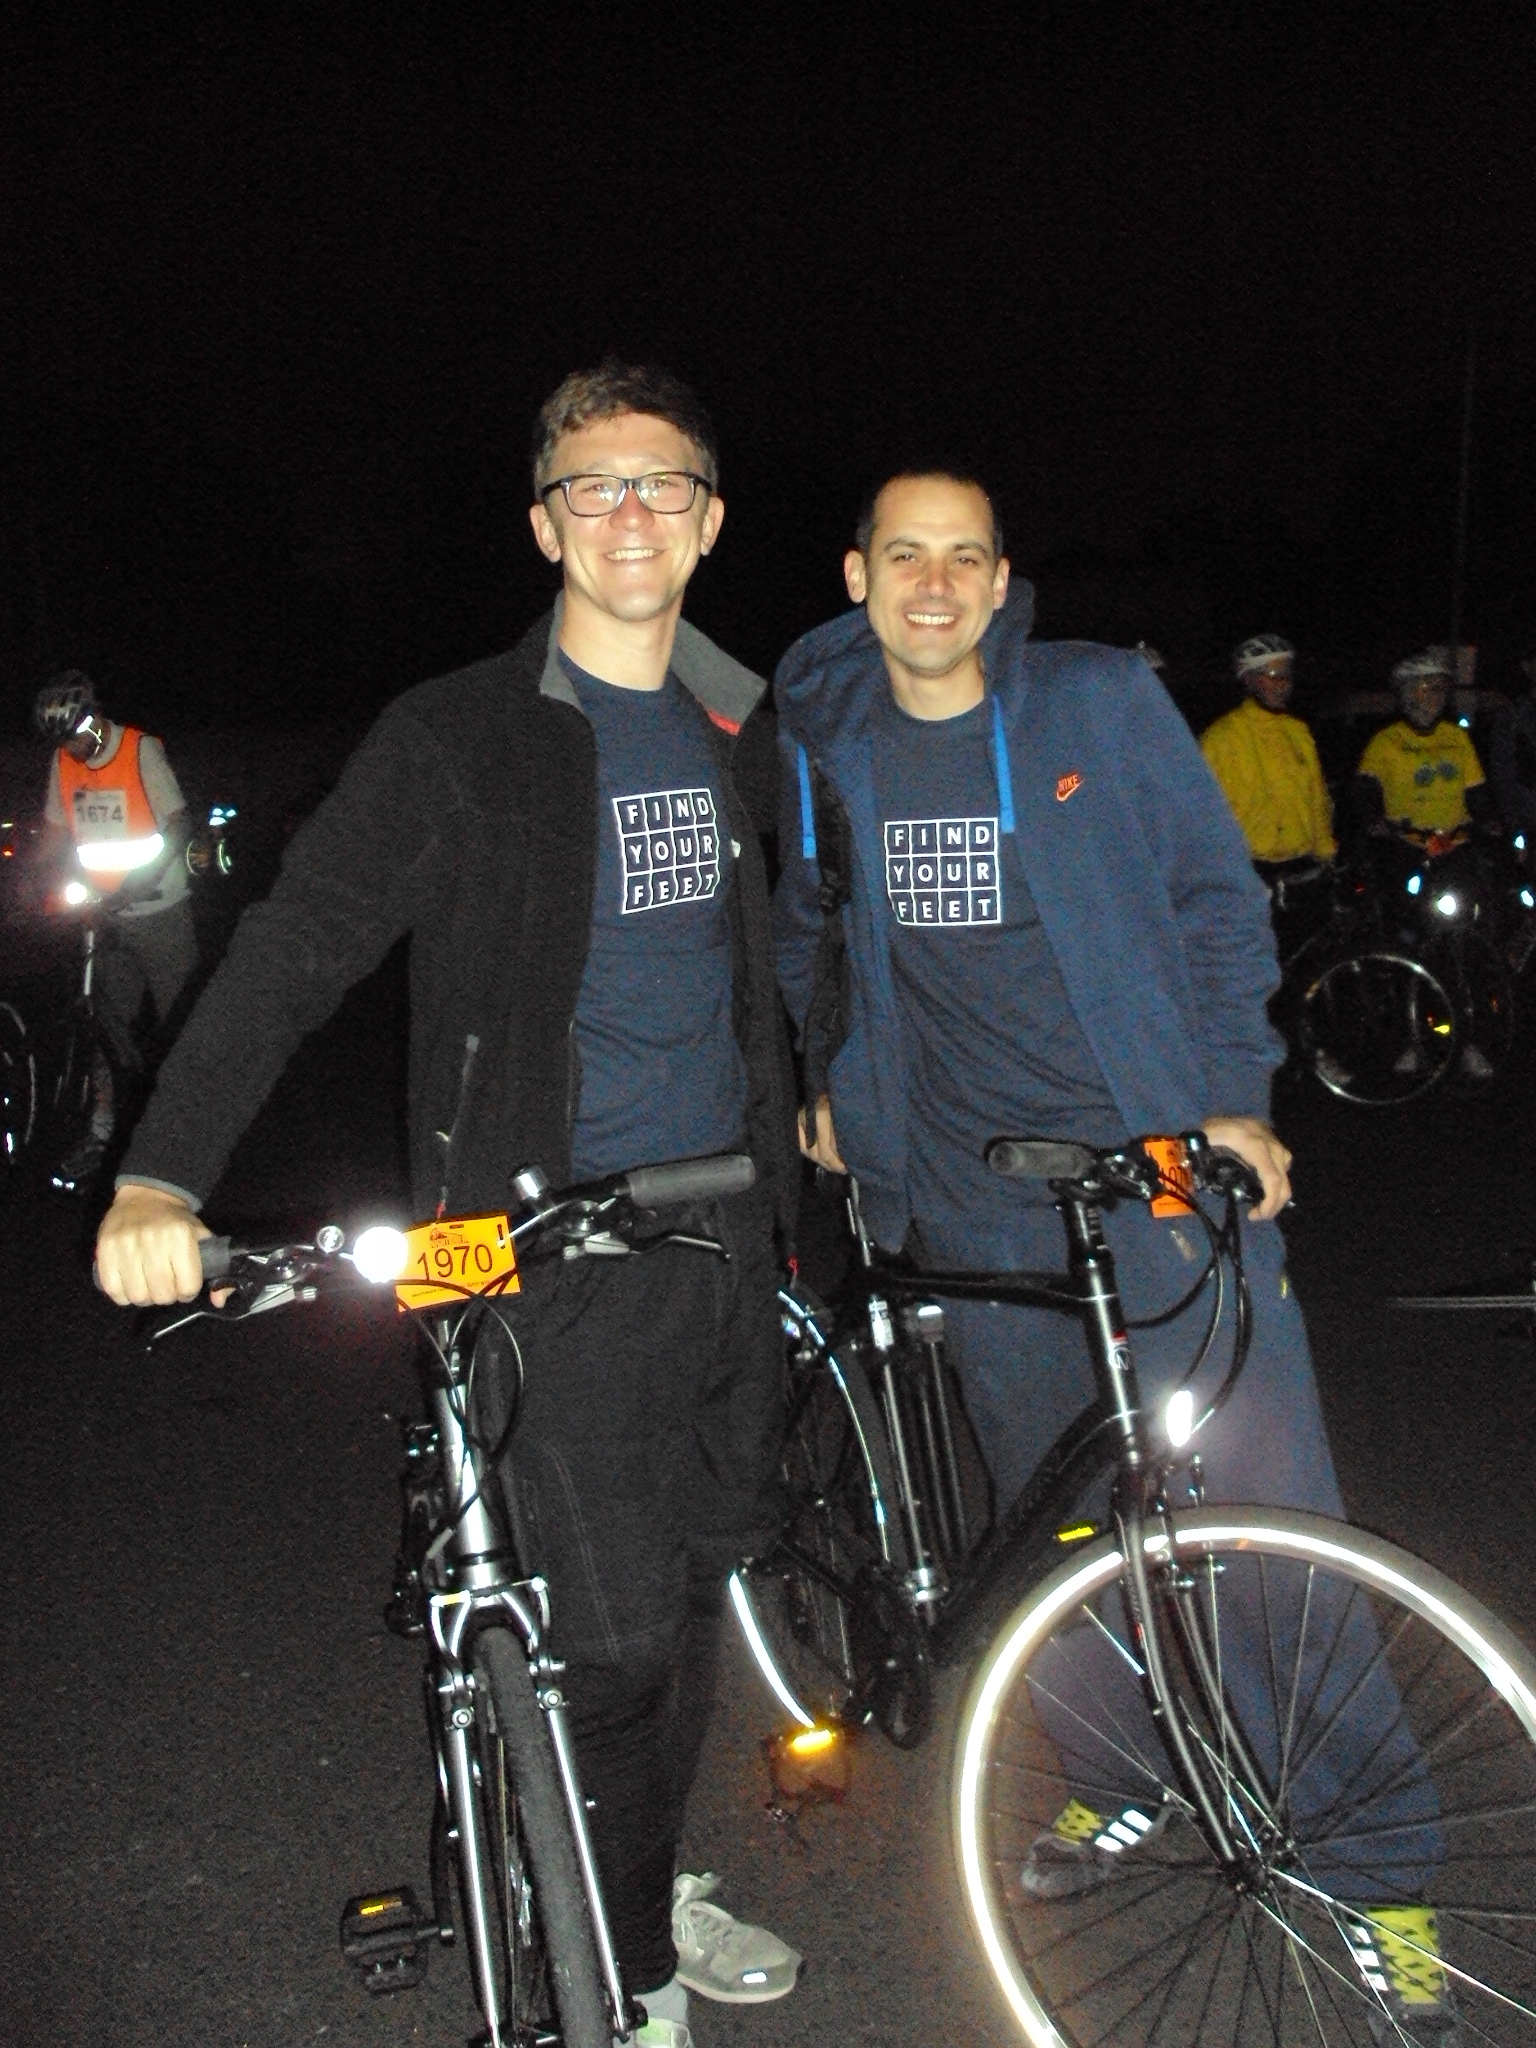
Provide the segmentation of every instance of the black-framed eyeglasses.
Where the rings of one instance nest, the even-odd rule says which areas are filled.
[[[648,511],[660,514],[679,514],[692,508],[699,489],[712,490],[709,479],[695,473],[677,470],[652,472],[633,478],[597,473],[584,473],[555,479],[539,488],[541,500],[557,489],[563,492],[570,512],[579,517],[601,518],[618,510],[631,490]]]

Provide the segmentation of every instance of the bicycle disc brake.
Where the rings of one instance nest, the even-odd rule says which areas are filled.
[[[892,1743],[904,1749],[918,1748],[928,1732],[932,1713],[932,1659],[923,1628],[891,1574],[876,1567],[865,1567],[857,1578],[858,1597],[850,1617],[850,1638],[855,1686],[847,1717],[860,1721],[872,1718]]]

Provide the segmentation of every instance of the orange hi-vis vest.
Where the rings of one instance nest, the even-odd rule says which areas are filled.
[[[99,768],[77,760],[62,748],[58,755],[61,803],[77,847],[91,849],[80,861],[94,887],[110,894],[121,886],[127,875],[151,857],[150,842],[160,838],[159,825],[146,792],[139,765],[139,746],[144,735],[139,729],[124,727],[118,749],[111,760]]]

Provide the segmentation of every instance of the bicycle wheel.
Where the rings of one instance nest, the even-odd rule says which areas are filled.
[[[504,1628],[483,1630],[475,1645],[473,1668],[481,1709],[475,1720],[476,1770],[483,1834],[496,1895],[485,1902],[500,1952],[503,2040],[509,2044],[533,2041],[557,2013],[564,2048],[610,2048],[612,2028],[569,1820],[546,1719],[537,1702],[523,1651]]]
[[[1323,966],[1305,981],[1297,1025],[1303,1059],[1332,1094],[1361,1106],[1383,1106],[1408,1102],[1436,1084],[1451,1069],[1458,1046],[1456,1005],[1439,979],[1421,962],[1399,954],[1381,951],[1350,954]]]
[[[84,1129],[93,1101],[92,1063],[95,1038],[92,1022],[76,1005],[62,1021],[57,1059],[47,1079],[46,1110],[58,1136],[66,1137]]]
[[[829,1342],[821,1310],[781,1290],[789,1409],[782,1468],[789,1502],[784,1532],[776,1551],[747,1574],[747,1590],[759,1629],[786,1688],[814,1719],[874,1720],[898,1746],[915,1747],[927,1731],[931,1709],[931,1664],[924,1632],[900,1581],[907,1557],[896,1509],[897,1492],[883,1420],[859,1362],[840,1358]]]
[[[36,1062],[25,1022],[19,1010],[9,1002],[0,1002],[0,1172],[16,1165],[30,1143],[36,1124],[38,1100]]]
[[[1123,1561],[1111,1540],[1071,1559],[1013,1613],[974,1682],[962,1720],[953,1788],[957,1851],[971,1913],[990,1964],[1025,2035],[1035,2044],[1354,2044],[1465,2041],[1529,2044],[1536,2027],[1536,1659],[1468,1595],[1411,1555],[1353,1528],[1296,1512],[1208,1509],[1179,1518],[1173,1555],[1163,1531],[1146,1541],[1156,1601],[1174,1636],[1193,1629],[1219,1679],[1214,1712],[1186,1678],[1197,1659],[1184,1654],[1185,1724],[1206,1761],[1229,1829],[1248,1857],[1241,1882],[1228,1878],[1178,1793],[1143,1699],[1121,1592]],[[1143,1820],[1095,1850],[1097,1881],[1073,1898],[1031,1899],[1020,1882],[1026,1856],[1075,1798],[1091,1820],[1139,1809]]]

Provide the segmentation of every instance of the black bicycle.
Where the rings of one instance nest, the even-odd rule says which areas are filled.
[[[210,1285],[234,1289],[222,1307],[199,1306],[161,1326],[157,1340],[203,1317],[229,1323],[364,1286],[387,1284],[420,1325],[432,1417],[404,1429],[403,1526],[388,1620],[398,1634],[419,1638],[425,1648],[424,1689],[436,1780],[429,1837],[430,1911],[407,1884],[349,1899],[341,1917],[341,1948],[372,1993],[393,1993],[420,1982],[433,1949],[463,1941],[489,2048],[605,2048],[644,2020],[619,1979],[567,1726],[561,1664],[549,1654],[550,1591],[531,1560],[518,1557],[491,1472],[518,1419],[489,1388],[488,1345],[521,1359],[504,1301],[518,1289],[518,1268],[543,1257],[632,1257],[669,1242],[724,1256],[718,1242],[667,1230],[666,1209],[743,1190],[754,1180],[749,1157],[723,1155],[656,1166],[553,1193],[535,1168],[516,1176],[519,1215],[436,1219],[405,1233],[378,1226],[347,1246],[341,1229],[327,1225],[308,1242],[254,1248],[205,1239],[202,1270]]]
[[[1512,960],[1527,944],[1523,929],[1533,907],[1490,873],[1483,848],[1458,835],[1441,835],[1419,844],[1389,839],[1374,869],[1322,869],[1289,880],[1290,891],[1315,898],[1310,930],[1286,959],[1276,1015],[1298,1062],[1338,1098],[1366,1107],[1406,1104],[1450,1077],[1476,1086],[1492,1078],[1511,1050],[1517,1021]],[[1506,895],[1515,907],[1497,914]]]
[[[1190,1136],[1176,1153],[997,1140],[988,1154],[999,1173],[1049,1181],[1062,1217],[1069,1259],[1063,1273],[927,1273],[881,1256],[854,1219],[860,1267],[838,1312],[791,1285],[781,1294],[791,1415],[784,1462],[793,1508],[785,1541],[746,1575],[742,1590],[781,1696],[807,1730],[872,1722],[906,1745],[927,1732],[932,1666],[978,1661],[961,1717],[951,1786],[956,1858],[981,1948],[1023,2033],[1040,2048],[1114,2044],[1536,2041],[1536,1659],[1471,1597],[1421,1560],[1358,1529],[1307,1513],[1205,1504],[1197,1444],[1242,1373],[1250,1322],[1235,1203],[1258,1193],[1248,1168]],[[1099,1398],[1059,1440],[1001,1522],[974,1534],[957,1410],[942,1349],[945,1296],[1017,1302],[1078,1316],[1088,1338]],[[1141,1397],[1101,1217],[1107,1203],[1182,1198],[1210,1256],[1184,1303],[1203,1329],[1188,1376],[1151,1412]],[[1030,1871],[1039,1843],[1076,1840],[1096,1879],[1077,1896],[1044,1896]],[[1210,1356],[1221,1328],[1232,1330],[1230,1353]],[[1201,1190],[1222,1198],[1221,1216],[1204,1212]]]

